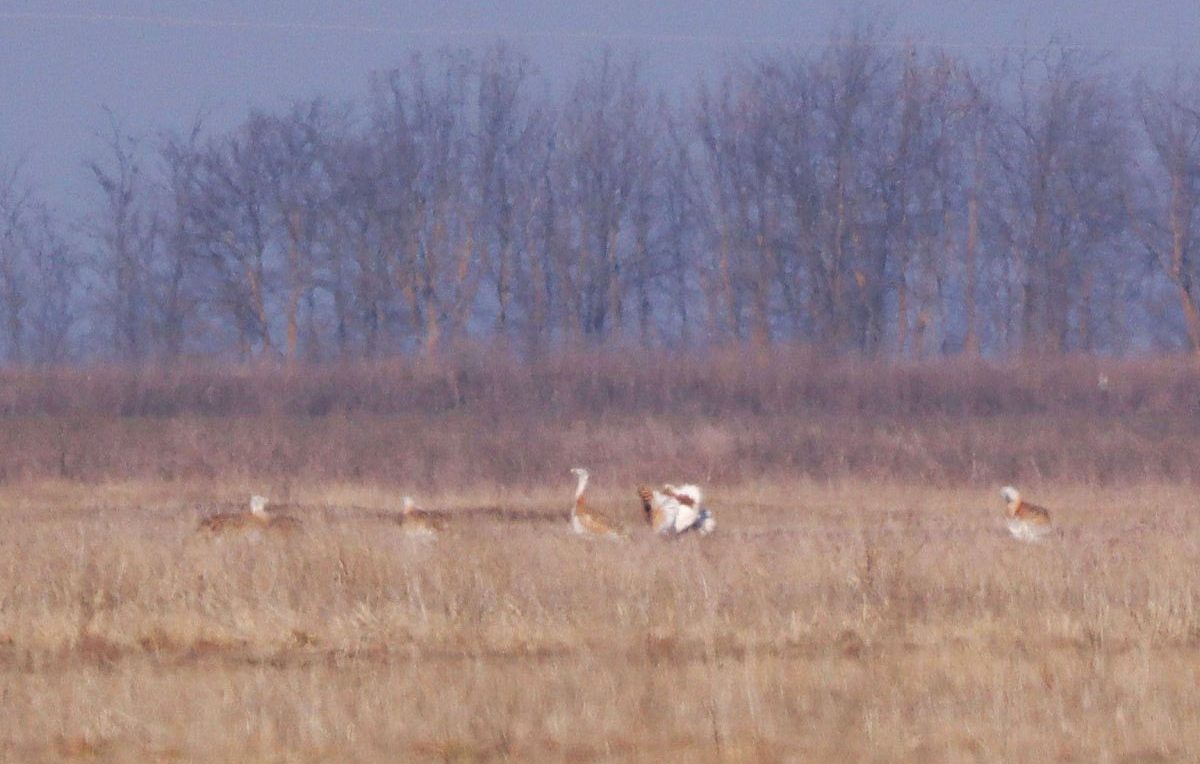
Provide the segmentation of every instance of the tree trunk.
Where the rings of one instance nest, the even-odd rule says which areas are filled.
[[[1200,355],[1200,312],[1189,267],[1188,226],[1184,194],[1184,180],[1182,172],[1174,172],[1172,176],[1172,194],[1170,214],[1170,224],[1172,239],[1170,274],[1171,279],[1176,285],[1185,319],[1185,323],[1191,350],[1194,354]]]
[[[964,342],[964,352],[969,355],[978,356],[980,351],[976,311],[976,297],[978,273],[977,268],[978,224],[978,182],[974,182],[970,188],[968,200],[968,223],[966,247],[964,262],[965,271],[964,308],[966,331]],[[976,156],[978,162],[980,152],[977,143]]]
[[[247,269],[247,277],[250,289],[251,308],[254,318],[258,325],[257,330],[262,344],[261,351],[265,355],[273,350],[270,334],[268,319],[265,303],[261,257],[258,262]]]
[[[299,212],[294,210],[287,215],[288,231],[288,300],[286,310],[287,333],[286,338],[286,362],[294,365],[298,358],[299,330],[298,312],[303,293],[299,240],[301,235],[301,221]]]

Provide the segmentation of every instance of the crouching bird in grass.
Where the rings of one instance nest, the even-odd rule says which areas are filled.
[[[624,540],[627,536],[625,530],[618,524],[591,508],[584,499],[584,494],[589,478],[589,471],[578,467],[571,470],[578,480],[573,505],[571,511],[571,530],[578,535],[593,538],[602,538],[612,540]]]
[[[642,502],[645,519],[655,533],[666,536],[676,536],[693,531],[705,536],[715,530],[716,523],[711,511],[702,505],[702,492],[698,486],[691,484],[676,486],[667,483],[660,489],[654,490],[644,485],[638,488],[638,495]]]
[[[441,515],[417,507],[414,499],[410,496],[404,496],[402,500],[402,508],[400,518],[401,529],[408,537],[434,537],[445,529],[445,520]]]
[[[201,519],[196,533],[227,535],[242,534],[265,531],[281,535],[288,535],[302,528],[300,520],[292,516],[276,514],[267,510],[268,502],[266,497],[259,495],[250,496],[249,510],[235,513],[220,513]]]
[[[1028,542],[1038,542],[1047,536],[1052,529],[1049,512],[1045,508],[1025,502],[1017,489],[1011,486],[1004,486],[1000,493],[1006,504],[1007,529],[1014,538]]]

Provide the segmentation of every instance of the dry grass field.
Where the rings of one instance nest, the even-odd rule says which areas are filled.
[[[240,410],[109,410],[99,382],[45,375],[6,380],[0,495],[0,761],[1031,761],[1142,762],[1195,761],[1200,753],[1200,503],[1188,457],[1200,451],[1191,369],[1114,369],[1114,396],[1098,400],[1079,370],[1022,372],[1028,381],[990,392],[982,380],[951,405],[949,382],[934,388],[928,410],[910,410],[902,390],[943,379],[946,370],[877,372],[870,383],[894,390],[894,405],[832,402],[834,393],[872,401],[869,392],[807,386],[812,407],[767,378],[747,400],[735,400],[737,384],[671,403],[636,396],[569,412],[595,378],[551,388],[571,401],[500,400],[443,407],[393,402],[387,411],[327,411],[262,410],[253,400]],[[712,537],[662,541],[639,527],[638,481],[701,480],[720,525]],[[251,492],[265,492],[305,523],[300,535],[211,539],[192,533],[200,517],[242,505]],[[592,502],[636,531],[627,544],[581,540],[566,529],[573,483],[568,466],[593,467]],[[1004,530],[998,487],[1009,479],[1053,512],[1057,534],[1041,545],[1017,544]],[[449,528],[435,539],[407,539],[387,515],[407,492],[449,516]],[[1085,380],[1056,388],[1041,411],[1036,401],[1048,378]],[[297,401],[278,389],[263,400]]]

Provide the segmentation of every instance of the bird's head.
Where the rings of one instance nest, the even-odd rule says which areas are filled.
[[[1005,486],[1001,489],[1000,493],[1005,502],[1010,505],[1016,504],[1020,502],[1020,493],[1014,486]]]
[[[570,470],[571,474],[575,475],[578,478],[586,478],[590,475],[587,469],[580,467],[575,467]]]
[[[252,495],[250,499],[250,505],[251,513],[258,517],[266,517],[267,498],[261,495]]]
[[[415,508],[415,500],[410,496],[405,495],[402,499],[402,510],[405,515],[410,514]]]

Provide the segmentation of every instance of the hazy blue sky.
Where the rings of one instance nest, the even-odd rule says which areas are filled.
[[[272,107],[312,95],[351,96],[362,92],[370,71],[399,63],[409,51],[445,45],[482,46],[502,37],[516,43],[550,76],[572,71],[581,57],[607,43],[646,53],[650,78],[668,88],[688,87],[706,67],[732,53],[818,45],[838,26],[868,8],[867,17],[890,21],[888,37],[979,52],[1015,44],[1041,44],[1053,37],[1117,53],[1122,66],[1159,68],[1171,62],[1200,63],[1200,3],[1193,0],[912,0],[866,4],[764,0],[729,2],[598,0],[581,4],[550,0],[480,3],[433,0],[393,3],[354,1],[319,6],[298,0],[259,2],[252,11],[229,0],[202,3],[135,0],[104,2],[33,1],[0,3],[0,162],[25,161],[28,176],[50,200],[71,209],[89,189],[81,160],[98,146],[93,134],[106,123],[102,107],[110,107],[133,132],[149,133],[159,128],[183,128],[199,110],[209,111],[215,124],[231,124],[256,105]]]

